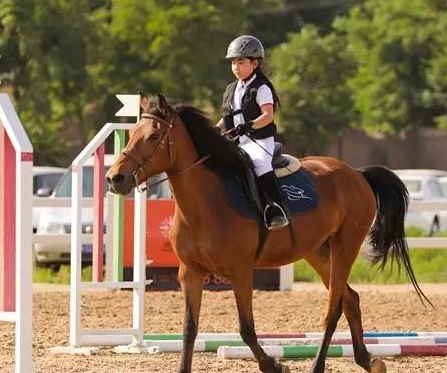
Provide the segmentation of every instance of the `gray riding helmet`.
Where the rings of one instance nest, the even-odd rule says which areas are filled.
[[[265,54],[263,45],[259,39],[253,36],[249,35],[242,35],[231,42],[227,50],[226,59],[237,58],[246,58],[250,57],[255,58],[260,58],[264,59]]]

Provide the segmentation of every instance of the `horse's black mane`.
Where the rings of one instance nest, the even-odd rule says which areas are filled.
[[[179,115],[189,134],[200,157],[211,154],[211,157],[205,162],[205,166],[224,177],[228,177],[232,175],[243,175],[246,168],[252,166],[251,160],[247,154],[235,144],[219,134],[213,127],[212,122],[204,112],[192,106],[184,105],[176,105],[174,108],[175,112]]]
[[[167,111],[173,112],[179,115],[191,138],[200,158],[208,155],[212,155],[204,164],[207,168],[224,177],[230,177],[234,175],[244,177],[247,167],[253,167],[250,157],[239,147],[233,142],[222,136],[214,129],[211,121],[207,115],[199,109],[190,105],[178,104],[171,106],[167,103],[163,97],[159,95],[159,98],[153,97],[148,97],[148,106],[145,112],[164,118],[168,115]],[[160,106],[160,97],[164,100],[164,104]],[[169,108],[162,111],[161,106],[166,106]]]

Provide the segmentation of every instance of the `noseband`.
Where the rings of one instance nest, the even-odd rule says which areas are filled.
[[[120,153],[134,160],[139,166],[137,170],[132,173],[135,180],[137,191],[142,192],[153,186],[157,185],[168,179],[168,177],[164,178],[161,180],[148,184],[147,181],[149,178],[146,171],[146,167],[151,165],[153,159],[159,150],[163,148],[167,139],[168,141],[168,152],[171,165],[172,167],[173,157],[172,159],[171,148],[172,144],[170,136],[177,114],[175,112],[171,117],[169,122],[164,119],[152,114],[144,113],[140,117],[148,119],[153,119],[155,123],[160,123],[166,126],[167,128],[161,139],[156,145],[153,153],[146,161],[142,163],[134,156],[130,153],[124,150]],[[170,175],[171,176],[177,175],[183,173],[204,162],[211,156],[207,154],[207,156],[200,158],[191,165],[182,170]],[[144,178],[139,176],[144,173]],[[144,186],[139,186],[144,183]]]

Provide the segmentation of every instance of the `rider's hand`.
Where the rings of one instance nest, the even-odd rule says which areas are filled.
[[[253,121],[251,121],[246,123],[240,124],[239,125],[235,127],[235,131],[234,132],[236,136],[240,136],[244,135],[248,133],[253,130],[252,129]]]
[[[213,130],[215,130],[218,134],[222,134],[222,130],[219,126],[215,125],[217,126],[213,126]]]

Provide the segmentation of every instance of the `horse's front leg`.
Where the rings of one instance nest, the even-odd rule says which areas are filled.
[[[258,343],[255,331],[252,306],[253,288],[253,269],[249,270],[244,270],[240,276],[231,279],[237,305],[239,317],[240,331],[242,339],[249,347],[257,360],[261,371],[267,373],[288,373],[290,368],[277,362],[272,357],[268,356]]]
[[[198,322],[200,310],[203,287],[203,281],[205,273],[194,269],[183,264],[181,264],[179,268],[178,277],[184,297],[185,305],[184,321],[183,344],[179,373],[190,373],[192,366],[192,360],[195,340],[198,332]]]

